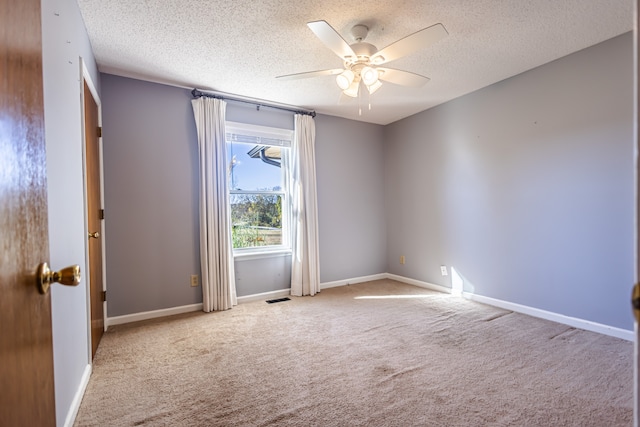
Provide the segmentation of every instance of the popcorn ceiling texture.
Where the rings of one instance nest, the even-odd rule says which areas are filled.
[[[314,109],[322,113],[374,123],[387,124],[629,31],[633,29],[633,0],[603,0],[587,2],[583,0],[477,0],[473,1],[429,0],[346,2],[335,0],[318,1],[248,0],[229,1],[213,0],[78,0],[100,71],[158,82],[213,90]],[[307,21],[326,20],[351,44],[350,28],[362,22],[371,28],[366,40],[380,49],[416,31],[439,22],[447,28],[449,36],[430,47],[387,65],[424,75],[432,79],[423,88],[415,89],[386,84],[371,98],[372,110],[367,110],[368,94],[361,99],[362,116],[358,116],[358,100],[339,105],[340,92],[332,75],[295,81],[279,81],[274,78],[279,75],[342,67],[341,60],[320,42],[306,25]]]

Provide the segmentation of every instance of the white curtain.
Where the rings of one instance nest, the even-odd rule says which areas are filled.
[[[227,185],[225,122],[226,102],[215,98],[201,97],[191,101],[197,128],[199,152],[199,198],[201,278],[203,297],[203,311],[207,312],[230,309],[237,304],[235,285],[234,267]]]
[[[314,295],[320,291],[317,206],[315,157],[315,122],[311,116],[295,114],[295,136],[292,145],[291,192],[292,208],[291,207],[292,258],[291,294],[297,296]]]

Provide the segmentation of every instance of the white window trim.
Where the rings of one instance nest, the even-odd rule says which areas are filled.
[[[247,124],[237,122],[225,121],[225,137],[227,141],[229,136],[233,142],[235,139],[235,135],[247,136],[256,138],[255,143],[259,144],[290,147],[294,136],[294,131],[292,130]],[[268,139],[270,143],[261,143],[260,140],[264,138]]]
[[[234,260],[239,261],[246,261],[258,259],[271,258],[290,256],[292,253],[291,249],[269,247],[268,249],[256,250],[259,248],[251,248],[235,249],[233,254]]]
[[[291,147],[294,136],[294,130],[255,125],[229,121],[225,121],[225,140],[233,142],[240,140],[244,143],[264,145],[279,146],[287,148]],[[283,212],[282,222],[283,240],[284,244],[267,246],[259,246],[244,248],[234,248],[233,253],[234,259],[241,261],[253,259],[287,256],[291,254],[290,219],[287,214]],[[257,194],[255,193],[281,195],[283,199],[283,205],[286,206],[290,196],[289,189],[286,188],[280,191],[266,191],[258,190],[254,191],[244,190],[228,190],[228,194]],[[245,141],[247,136],[255,138],[253,141]]]

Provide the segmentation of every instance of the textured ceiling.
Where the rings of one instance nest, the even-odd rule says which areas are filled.
[[[234,0],[78,0],[99,68],[102,72],[181,86],[208,89],[269,101],[313,109],[321,113],[374,123],[387,124],[629,31],[633,29],[633,0],[427,0],[346,2],[342,0]],[[442,22],[450,35],[430,47],[387,65],[431,77],[431,81],[421,88],[407,88],[386,83],[370,98],[372,110],[368,109],[369,96],[339,105],[340,93],[333,76],[289,81],[275,80],[278,75],[342,67],[341,59],[322,44],[307,26],[306,22],[323,19],[332,25],[351,44],[350,30],[355,24],[364,23],[371,29],[366,41],[380,48],[427,26]],[[358,111],[359,101],[362,106],[362,116]]]

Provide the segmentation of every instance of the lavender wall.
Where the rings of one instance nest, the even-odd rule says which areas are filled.
[[[102,74],[103,102],[103,123],[108,291],[108,317],[192,304],[201,302],[201,288],[189,287],[189,275],[199,273],[197,176],[198,172],[196,129],[188,90],[106,74]],[[380,126],[329,117],[317,116],[316,121],[316,139],[319,204],[321,280],[325,282],[384,272],[386,268],[382,173],[383,161],[382,130]],[[237,295],[244,296],[290,288],[290,255],[259,259],[235,259]],[[227,105],[227,120],[293,129],[293,114],[231,102]]]
[[[439,265],[453,266],[465,281],[465,290],[481,295],[629,330],[633,328],[629,300],[634,268],[633,60],[632,34],[628,33],[388,126],[385,131],[388,272],[449,287],[450,277],[441,277]],[[406,255],[406,265],[399,265],[399,255]]]
[[[199,274],[198,212],[197,197],[197,139],[189,92],[183,89],[102,74],[103,102],[104,180],[106,259],[106,269],[108,277],[108,317],[191,304],[201,302],[201,287],[190,287],[190,274]]]
[[[383,126],[328,116],[317,116],[316,121],[317,133],[316,155],[317,165],[319,220],[319,249],[321,265],[321,282],[324,283],[386,272],[386,254],[387,238],[384,209],[384,160]]]

